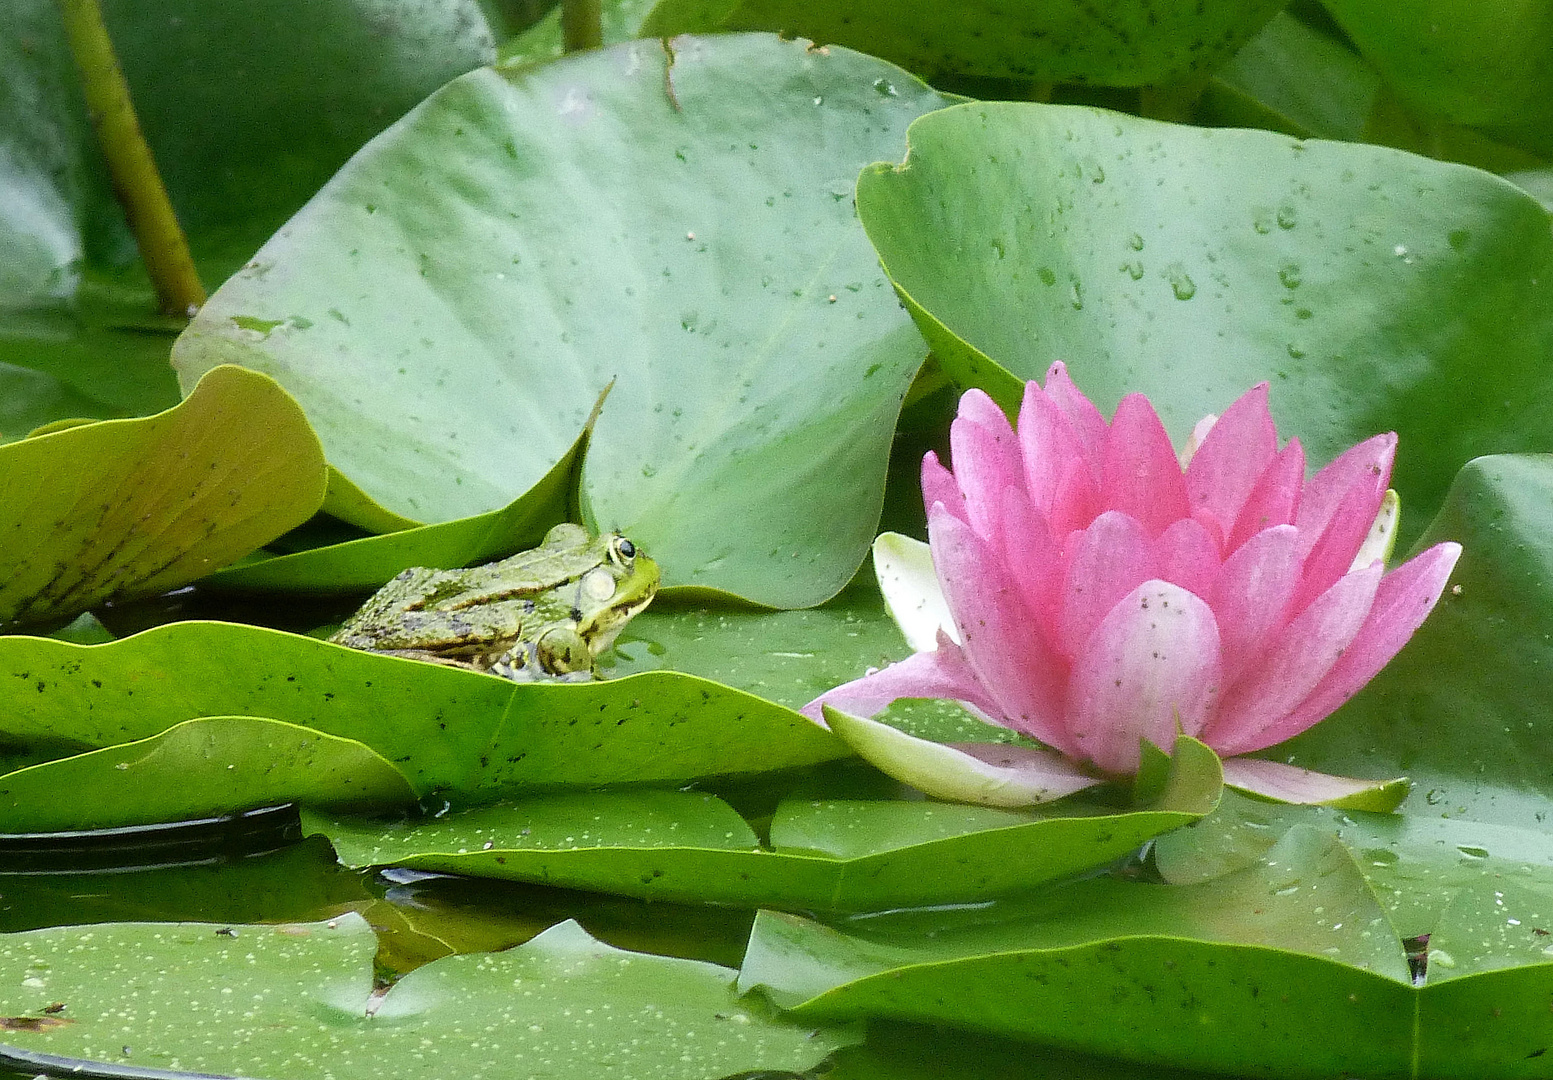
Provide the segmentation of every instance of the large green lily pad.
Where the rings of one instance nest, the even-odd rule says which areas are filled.
[[[311,812],[305,826],[328,837],[347,866],[389,865],[549,884],[654,899],[815,910],[863,911],[914,905],[972,903],[1026,889],[1122,857],[1150,838],[1199,819],[1217,803],[1220,780],[1217,760],[1205,750],[1202,755],[1182,754],[1171,787],[1156,806],[1127,814],[1072,800],[1034,812],[918,801],[790,798],[777,806],[765,845],[731,806],[707,794],[681,791],[629,791],[554,796],[442,815],[432,819],[386,822]]]
[[[11,1065],[28,1064],[27,1054],[48,1054],[111,1067],[149,1068],[286,1080],[325,1074],[343,1080],[389,1076],[470,1077],[511,1075],[568,1077],[647,1076],[693,1080],[764,1070],[804,1070],[858,1037],[852,1032],[783,1022],[737,1000],[730,987],[735,972],[712,964],[626,952],[601,944],[572,922],[561,923],[513,951],[450,956],[413,971],[380,998],[372,994],[373,931],[358,915],[322,923],[227,927],[205,924],[110,924],[87,928],[62,927],[0,937],[0,1008],[7,1016],[40,1018],[32,1030],[7,1023]],[[66,1013],[50,1017],[42,1011],[60,1001]]]
[[[655,36],[735,30],[769,30],[847,46],[885,57],[927,77],[955,75],[1135,86],[1170,82],[1207,71],[1234,52],[1281,6],[1276,0],[1247,0],[1209,5],[1183,0],[1113,2],[1100,7],[1080,2],[1005,5],[977,2],[905,5],[879,0],[836,0],[828,4],[756,2],[752,0],[660,0],[643,24],[641,33]]]
[[[155,594],[194,580],[257,548],[306,520],[323,502],[325,474],[321,448],[296,403],[269,377],[232,367],[213,370],[180,406],[150,418],[109,421],[70,428],[0,447],[0,533],[7,539],[0,553],[0,620],[34,620],[77,612],[108,600]]]
[[[175,346],[174,359],[186,383],[217,362],[237,362],[272,374],[302,401],[334,465],[389,511],[428,523],[486,513],[530,489],[572,445],[597,394],[614,379],[583,467],[582,508],[590,524],[626,532],[663,564],[666,583],[716,587],[776,606],[811,605],[839,591],[862,559],[878,516],[890,442],[902,395],[926,351],[893,297],[850,207],[853,178],[865,163],[902,152],[905,124],[944,99],[896,67],[843,50],[817,51],[764,34],[674,42],[639,41],[537,67],[475,71],[439,91],[350,162],[207,306]]]
[[[234,716],[188,720],[153,737],[36,765],[0,776],[0,832],[16,833],[108,828],[152,822],[188,820],[288,802],[341,807],[405,806],[416,796],[399,770],[361,743],[275,720]]]
[[[1105,409],[1133,390],[1147,393],[1179,440],[1205,412],[1219,412],[1257,380],[1272,381],[1271,408],[1284,436],[1298,435],[1315,463],[1388,428],[1401,435],[1394,481],[1408,507],[1432,513],[1459,466],[1478,453],[1547,448],[1553,420],[1553,242],[1542,207],[1512,185],[1482,172],[1372,146],[1296,140],[1266,132],[1192,129],[1085,108],[985,102],[945,110],[914,123],[904,166],[875,165],[858,182],[858,209],[888,271],[947,370],[964,383],[984,386],[1007,408],[1017,408],[1021,380],[1043,376],[1051,361],[1066,360],[1078,384]]]
[[[847,755],[841,743],[818,725],[784,707],[694,676],[664,672],[594,683],[519,683],[462,669],[352,650],[307,637],[238,624],[187,621],[170,624],[108,644],[81,646],[44,638],[0,637],[0,730],[11,743],[105,748],[152,736],[186,720],[207,716],[265,716],[359,742],[393,763],[419,795],[445,790],[465,799],[491,799],[503,791],[638,782],[671,782],[810,764]]]

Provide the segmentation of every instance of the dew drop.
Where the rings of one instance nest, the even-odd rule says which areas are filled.
[[[1166,271],[1166,276],[1170,283],[1174,296],[1179,300],[1189,300],[1195,296],[1197,289],[1196,284],[1179,264],[1172,264]]]
[[[1145,245],[1144,240],[1140,234],[1134,233],[1128,238],[1128,247],[1135,251],[1142,251]]]
[[[1291,205],[1286,204],[1279,207],[1276,213],[1276,220],[1279,227],[1286,230],[1295,228],[1297,221],[1296,209]]]
[[[896,88],[886,79],[881,77],[874,80],[873,87],[878,94],[889,97],[898,95]]]
[[[1053,286],[1056,282],[1056,273],[1049,267],[1044,266],[1039,268],[1039,275],[1043,283],[1048,286]]]
[[[1278,276],[1281,283],[1288,289],[1297,289],[1301,283],[1301,272],[1298,264],[1288,263],[1279,269]]]

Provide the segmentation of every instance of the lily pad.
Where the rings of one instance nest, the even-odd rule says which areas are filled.
[[[801,1017],[888,1016],[991,1031],[1144,1062],[1161,1062],[1251,1076],[1397,1075],[1405,1066],[1412,1033],[1411,987],[1403,950],[1344,848],[1314,830],[1294,830],[1260,866],[1198,886],[1161,886],[1099,878],[1048,891],[1004,914],[924,912],[877,917],[842,932],[791,916],[760,914],[740,976],[741,989],[760,988]]]
[[[290,724],[258,717],[226,716],[184,721],[153,737],[32,766],[0,776],[0,831],[14,833],[108,828],[161,821],[180,821],[287,802],[343,808],[408,805],[416,796],[399,770],[361,743]],[[74,793],[62,800],[59,792]]]
[[[830,760],[847,752],[829,733],[789,709],[694,676],[663,672],[595,683],[517,683],[472,671],[359,651],[301,636],[245,625],[191,621],[168,624],[112,643],[88,646],[22,636],[0,637],[0,732],[12,743],[110,747],[155,735],[182,721],[209,716],[267,716],[362,743],[403,772],[418,796],[444,790],[464,799],[487,799],[525,789],[641,782],[680,782],[704,776],[764,771]]]
[[[745,1072],[808,1069],[858,1035],[844,1029],[821,1029],[775,1020],[734,998],[731,970],[702,962],[624,952],[601,944],[572,922],[561,923],[514,950],[446,957],[410,973],[379,999],[372,994],[373,931],[358,915],[322,923],[232,927],[203,924],[119,924],[34,931],[0,937],[0,1009],[11,1017],[42,1017],[34,1027],[9,1026],[8,1065],[36,1064],[36,1053],[124,1067],[260,1077],[312,1076],[325,1069],[335,1080],[420,1075],[650,1076],[694,1080]],[[62,1017],[42,1011],[61,1000],[68,1008]]]
[[[754,830],[728,804],[702,792],[628,791],[552,796],[440,815],[434,819],[386,822],[313,812],[305,817],[307,830],[327,835],[347,867],[386,865],[534,882],[654,899],[798,909],[855,911],[924,904],[969,903],[1022,890],[1122,857],[1150,838],[1201,818],[1218,801],[1217,760],[1187,754],[1165,797],[1154,808],[1125,814],[1071,801],[1038,813],[905,800],[818,800],[793,797],[778,805],[770,826],[770,845],[762,845]]]
[[[0,447],[0,530],[7,538],[0,560],[0,620],[35,620],[77,612],[109,600],[159,593],[203,576],[305,521],[323,502],[324,462],[317,440],[297,404],[269,377],[230,366],[211,371],[184,403],[153,417],[82,425]]]
[[[431,523],[486,513],[530,489],[566,453],[601,388],[616,380],[583,464],[582,507],[587,523],[629,534],[663,565],[666,583],[723,589],[774,606],[808,606],[836,593],[852,575],[873,535],[899,403],[926,350],[896,302],[849,204],[854,176],[865,163],[902,152],[905,124],[945,100],[894,66],[840,49],[823,52],[763,34],[661,43],[642,40],[536,67],[475,71],[439,91],[355,158],[213,298],[175,346],[174,361],[186,383],[216,363],[235,362],[271,373],[301,399],[334,465],[386,509]]]
[[[1060,358],[1103,409],[1133,390],[1147,393],[1178,439],[1260,379],[1273,382],[1272,408],[1282,433],[1299,436],[1313,460],[1324,461],[1376,431],[1396,430],[1401,437],[1394,483],[1419,524],[1438,506],[1456,470],[1475,454],[1543,448],[1553,419],[1553,242],[1542,207],[1519,190],[1492,175],[1373,146],[1296,140],[1266,132],[1194,129],[1085,108],[978,102],[944,110],[913,124],[906,164],[873,166],[858,181],[858,210],[884,264],[942,363],[958,382],[983,386],[1008,409],[1017,408],[1021,385]]]
[[[486,514],[433,525],[419,526],[280,555],[262,556],[204,577],[202,585],[217,589],[337,592],[380,586],[408,567],[456,568],[491,561],[539,544],[550,527],[567,519],[576,474],[587,438],[586,430],[571,449],[536,485],[503,508]]]
[[[946,6],[890,4],[884,0],[841,0],[821,5],[792,0],[784,4],[749,0],[660,0],[641,27],[644,37],[735,30],[769,30],[847,46],[889,59],[925,76],[961,75],[1136,86],[1169,82],[1207,71],[1232,53],[1280,7],[1276,0],[1247,0],[1209,5],[1180,0],[1153,3],[1138,0],[1095,7],[1080,2],[1012,5],[969,3]]]

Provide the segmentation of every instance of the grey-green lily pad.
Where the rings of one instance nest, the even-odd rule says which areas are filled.
[[[353,650],[311,638],[247,625],[193,621],[168,624],[118,641],[91,647],[22,636],[0,637],[0,736],[14,743],[106,748],[152,736],[190,718],[233,715],[269,717],[362,743],[400,769],[418,795],[447,790],[464,799],[492,799],[503,792],[641,782],[671,782],[805,765],[846,755],[844,747],[821,727],[787,708],[694,676],[665,672],[591,683],[521,683],[451,667]]]
[[[487,562],[539,544],[550,527],[566,519],[577,468],[588,434],[580,435],[570,451],[533,487],[500,510],[438,524],[419,526],[285,554],[259,557],[228,568],[202,579],[203,586],[222,589],[338,592],[379,586],[410,566],[453,568]]]
[[[347,867],[386,865],[542,883],[653,899],[797,909],[859,911],[920,904],[969,903],[1022,890],[1122,857],[1152,837],[1202,818],[1218,800],[1217,760],[1206,749],[1203,755],[1184,754],[1164,797],[1153,808],[1125,814],[1091,804],[1061,803],[1038,812],[904,800],[786,799],[775,810],[767,846],[729,805],[705,793],[680,791],[621,791],[549,796],[443,814],[431,819],[384,821],[314,812],[306,816],[307,829],[328,836]]]
[[[1097,7],[1078,2],[1008,5],[973,2],[953,6],[892,4],[882,0],[842,0],[820,5],[794,0],[780,4],[749,0],[660,0],[641,27],[643,36],[735,30],[770,30],[846,46],[884,57],[927,77],[954,75],[1134,86],[1171,82],[1209,71],[1255,33],[1280,6],[1275,2],[1252,0],[1206,5],[1180,0],[1134,0]]]
[[[357,156],[208,303],[174,348],[174,362],[186,382],[216,363],[237,362],[271,373],[301,399],[333,464],[387,510],[429,523],[490,512],[531,488],[567,451],[601,389],[616,380],[584,461],[581,500],[588,524],[629,534],[662,564],[667,584],[710,586],[779,607],[817,604],[847,583],[872,539],[899,403],[926,350],[896,302],[850,206],[853,178],[865,163],[902,152],[906,123],[945,100],[898,68],[845,50],[818,51],[765,34],[673,42],[637,41],[535,67],[476,71],[447,85]]]
[[[740,979],[741,989],[760,988],[801,1017],[895,1017],[1040,1039],[1107,1056],[1256,1076],[1394,1075],[1407,1064],[1412,1029],[1409,973],[1400,945],[1343,846],[1313,830],[1296,830],[1260,865],[1199,886],[1161,886],[1104,878],[1082,881],[1031,899],[1000,920],[997,911],[903,913],[851,924],[844,932],[791,916],[763,913],[757,919]]]
[[[358,915],[321,923],[228,927],[205,924],[109,924],[86,928],[64,927],[0,936],[0,1010],[11,1017],[39,1017],[36,1026],[10,1026],[6,1038],[18,1050],[113,1065],[271,1079],[327,1074],[339,1080],[372,1080],[385,1076],[649,1076],[690,1080],[769,1070],[797,1072],[813,1067],[838,1047],[858,1041],[855,1030],[802,1025],[771,1018],[755,1004],[739,1002],[730,987],[736,972],[713,964],[627,952],[601,944],[572,922],[561,923],[514,950],[445,957],[409,973],[380,998],[371,992],[375,934]],[[63,1015],[43,1012],[57,1001],[67,1005]]]
[[[39,764],[0,776],[0,832],[16,833],[109,828],[153,822],[188,820],[288,802],[341,808],[408,805],[416,796],[401,772],[362,743],[291,724],[259,717],[225,716],[183,721],[152,737]]]
[[[1298,436],[1316,463],[1379,431],[1400,433],[1395,482],[1417,528],[1439,504],[1456,470],[1475,454],[1544,448],[1553,419],[1553,241],[1545,212],[1531,197],[1490,174],[1372,146],[1297,140],[1267,132],[1195,129],[1085,108],[1013,103],[973,103],[940,111],[913,124],[905,165],[875,165],[858,180],[858,211],[888,271],[947,371],[963,384],[983,386],[1008,409],[1017,408],[1022,381],[1043,376],[1052,361],[1065,359],[1076,382],[1105,410],[1133,390],[1147,393],[1179,440],[1203,414],[1220,411],[1254,383],[1268,379],[1281,436]]]
[[[209,373],[182,404],[156,416],[88,424],[0,446],[0,531],[7,539],[0,557],[0,622],[64,616],[113,599],[155,594],[194,580],[259,547],[309,518],[323,501],[325,478],[321,448],[299,407],[271,378],[250,371],[224,366]]]

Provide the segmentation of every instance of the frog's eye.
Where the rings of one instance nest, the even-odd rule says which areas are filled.
[[[611,544],[611,554],[615,561],[624,566],[629,566],[637,552],[635,546],[630,540],[623,537],[616,537]]]

